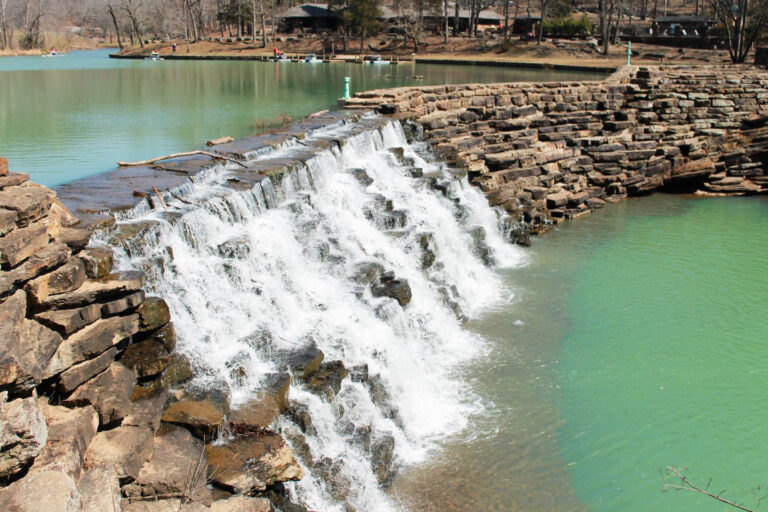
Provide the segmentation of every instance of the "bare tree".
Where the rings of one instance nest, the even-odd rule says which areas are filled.
[[[139,10],[141,6],[140,0],[124,0],[121,9],[126,12],[131,24],[132,32],[138,40],[141,48],[145,47],[144,46],[143,40],[138,18],[139,16]]]
[[[755,42],[765,32],[765,26],[768,21],[768,6],[766,0],[712,0],[712,7],[717,18],[724,26],[730,57],[733,63],[743,63]]]
[[[7,49],[10,45],[7,22],[6,9],[8,0],[0,0],[0,42],[2,49]]]
[[[110,2],[107,2],[106,5],[107,10],[113,22],[117,40],[119,48],[122,50],[123,46],[120,34],[120,29],[115,12]]]

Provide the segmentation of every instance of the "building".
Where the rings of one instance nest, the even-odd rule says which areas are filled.
[[[711,28],[718,23],[712,18],[703,16],[692,16],[688,15],[684,16],[673,15],[654,18],[652,26],[653,35],[662,36],[685,37],[701,37],[708,36]]]
[[[279,19],[280,31],[283,32],[306,31],[319,32],[338,29],[342,23],[341,17],[336,12],[329,10],[327,4],[319,4],[303,4],[289,9],[281,15],[275,17]]]

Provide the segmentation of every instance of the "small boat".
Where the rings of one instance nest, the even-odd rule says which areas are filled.
[[[58,52],[54,49],[53,49],[47,54],[43,55],[43,57],[55,57],[60,56]]]
[[[284,54],[280,54],[272,57],[271,60],[274,62],[290,62],[290,59]]]
[[[153,50],[150,55],[150,57],[146,57],[145,60],[156,61],[160,61],[164,60],[160,55],[158,51],[157,50]]]
[[[316,54],[312,53],[308,53],[304,58],[304,62],[313,63],[322,62],[321,60],[317,58]]]
[[[387,61],[382,60],[381,56],[379,55],[372,55],[367,62],[370,64],[389,64],[389,62]]]

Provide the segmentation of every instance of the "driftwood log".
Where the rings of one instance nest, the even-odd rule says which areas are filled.
[[[215,159],[221,159],[235,163],[243,167],[247,166],[238,160],[220,154],[202,150],[197,150],[195,151],[183,152],[171,154],[146,160],[134,162],[126,162],[118,161],[117,164],[121,167],[148,165],[164,160],[180,157],[200,154],[211,157]]]

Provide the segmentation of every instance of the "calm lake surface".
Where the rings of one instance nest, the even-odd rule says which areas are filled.
[[[326,108],[335,108],[343,92],[343,77],[351,76],[352,92],[407,85],[482,82],[598,79],[605,75],[597,73],[517,69],[502,67],[406,64],[395,66],[386,65],[278,63],[218,61],[153,61],[108,59],[108,54],[117,50],[73,51],[55,58],[31,57],[0,57],[0,155],[7,157],[12,169],[30,173],[34,180],[49,187],[113,169],[117,160],[138,160],[201,147],[205,140],[225,136],[239,137],[263,130],[264,123],[284,114],[297,119]],[[424,76],[423,80],[412,79],[417,75]]]
[[[768,201],[764,198],[695,199],[681,196],[656,195],[613,205],[535,240],[527,266],[505,272],[514,299],[470,326],[493,342],[493,353],[468,373],[477,394],[487,403],[488,411],[463,438],[451,440],[433,462],[400,475],[394,493],[422,511],[459,511],[724,512],[733,509],[701,495],[683,491],[663,491],[659,470],[674,464],[702,487],[712,478],[710,490],[754,508],[754,488],[768,485],[768,461],[759,451],[768,439],[768,318]]]

